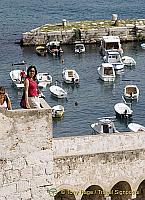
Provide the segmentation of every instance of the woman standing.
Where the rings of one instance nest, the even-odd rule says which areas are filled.
[[[11,102],[9,96],[8,98],[8,94],[5,92],[5,88],[1,86],[0,89],[0,109],[6,109],[11,110],[12,108]]]
[[[37,77],[36,79],[37,72],[36,67],[31,65],[27,70],[27,76],[25,81],[24,84],[25,88],[24,86],[25,94],[26,108],[41,108],[40,105],[40,103],[38,95],[38,88]]]

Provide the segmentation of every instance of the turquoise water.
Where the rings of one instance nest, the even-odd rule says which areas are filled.
[[[23,60],[25,60],[30,64],[35,64],[39,72],[48,72],[53,76],[53,80],[59,80],[60,84],[68,91],[68,101],[52,98],[48,87],[43,91],[50,106],[61,104],[65,106],[65,114],[62,120],[54,121],[54,136],[78,135],[91,134],[90,124],[95,122],[98,117],[108,116],[112,116],[115,114],[113,108],[115,104],[121,101],[121,97],[123,93],[123,89],[127,81],[122,81],[122,79],[126,79],[135,80],[140,90],[140,97],[139,102],[133,102],[133,122],[139,122],[144,125],[145,124],[144,115],[144,111],[145,93],[144,89],[145,81],[144,58],[145,50],[141,50],[140,43],[135,43],[123,44],[125,55],[132,56],[136,61],[138,65],[134,68],[125,68],[124,74],[118,75],[114,84],[106,84],[99,80],[97,72],[97,66],[102,62],[102,58],[99,52],[99,47],[96,45],[86,45],[86,53],[82,55],[74,55],[74,46],[63,46],[65,63],[62,65],[59,59],[47,55],[46,57],[40,57],[35,54],[34,48],[21,48],[14,42],[21,38],[21,33],[28,31],[41,25],[47,23],[61,22],[64,18],[70,21],[101,19],[111,19],[112,13],[117,13],[120,18],[144,18],[144,14],[145,6],[143,1],[138,1],[138,4],[134,1],[109,1],[105,2],[92,0],[88,3],[86,0],[82,0],[79,2],[74,0],[70,2],[63,0],[54,2],[46,0],[36,1],[25,1],[19,0],[11,2],[7,0],[1,2],[0,19],[0,42],[1,46],[0,59],[0,84],[5,86],[13,102],[13,108],[18,108],[21,96],[21,92],[12,86],[9,74],[12,68],[12,63]],[[72,67],[80,74],[80,84],[77,86],[70,86],[62,83],[62,69],[65,67]],[[119,131],[123,130],[128,131],[125,124],[118,121],[115,121],[116,126]],[[75,102],[79,102],[77,106],[75,106]]]

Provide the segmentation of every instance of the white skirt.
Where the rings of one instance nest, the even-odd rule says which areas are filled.
[[[39,97],[33,96],[35,97],[28,97],[28,101],[30,106],[30,108],[42,108],[40,106],[40,102]]]

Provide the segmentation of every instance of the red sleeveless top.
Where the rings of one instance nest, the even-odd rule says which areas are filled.
[[[38,96],[38,85],[36,81],[30,78],[26,78],[29,80],[29,86],[28,93],[28,97],[31,97]]]

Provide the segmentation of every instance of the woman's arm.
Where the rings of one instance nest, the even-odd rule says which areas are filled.
[[[8,110],[12,110],[12,104],[10,99],[7,93],[4,95],[6,96],[7,108]]]
[[[29,84],[29,80],[27,78],[24,82],[24,88],[25,94],[26,108],[30,108],[30,106],[28,100],[28,94]]]

